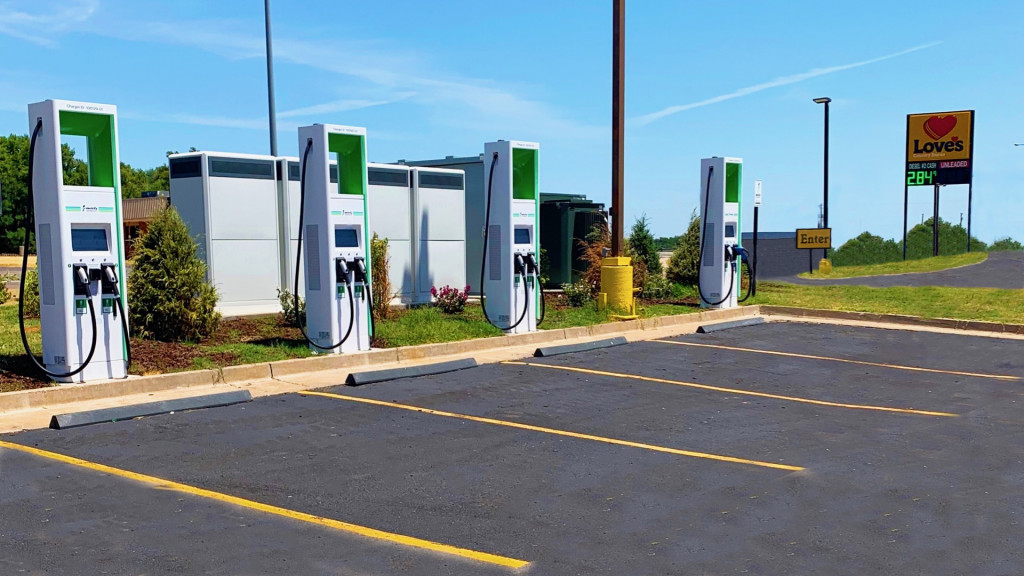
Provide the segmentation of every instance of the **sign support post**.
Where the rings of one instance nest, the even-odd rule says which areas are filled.
[[[967,229],[967,245],[966,249],[969,254],[971,251],[971,226],[972,206],[972,202],[973,182],[968,184],[968,206]]]
[[[762,200],[762,180],[756,180],[755,184],[753,224],[753,264],[751,268],[751,294],[756,296],[757,270],[757,253],[759,229],[759,210]]]

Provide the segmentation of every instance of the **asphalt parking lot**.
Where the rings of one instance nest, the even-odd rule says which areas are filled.
[[[258,399],[250,403],[61,431],[39,430],[0,437],[0,565],[3,573],[122,574],[835,574],[1020,574],[1024,565],[1024,450],[1024,341],[922,332],[780,322],[701,335],[688,335],[589,352],[485,366],[453,373]]]

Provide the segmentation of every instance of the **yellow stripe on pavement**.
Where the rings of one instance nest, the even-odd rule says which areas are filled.
[[[565,366],[512,361],[507,361],[502,364],[527,366],[610,377],[639,380],[732,394],[752,396],[831,407],[899,413],[929,416],[946,417],[958,417],[951,413],[872,405],[863,405],[842,403],[774,394],[741,389],[728,388],[689,382],[621,373]]]
[[[5,441],[0,441],[0,447],[21,452],[115,476],[132,480],[160,489],[176,491],[304,522],[318,525],[369,538],[478,561],[490,564],[517,569],[527,566],[528,562],[521,560],[453,546],[380,530],[283,508],[163,479],[84,460],[61,454]]]
[[[309,396],[317,396],[405,410],[438,416],[448,417],[543,433],[642,449],[684,456],[792,471],[801,471],[803,467],[740,458],[715,454],[678,449],[599,436],[543,427],[515,422],[455,413],[367,398],[342,395],[323,392],[305,391],[298,394]]]
[[[1010,375],[957,371],[891,364],[813,355],[720,345],[656,339],[651,341],[667,344],[753,353],[805,359],[819,360],[911,371],[942,374],[992,379],[1008,381],[1021,381],[1022,377]]]

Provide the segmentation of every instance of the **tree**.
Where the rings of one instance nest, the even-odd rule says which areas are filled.
[[[141,197],[142,193],[150,189],[147,171],[140,169],[135,169],[125,163],[121,163],[120,169],[121,191],[122,198],[137,198]]]
[[[28,189],[28,161],[30,140],[28,136],[12,134],[6,137],[0,137],[0,184],[3,194],[2,214],[0,214],[0,253],[16,253],[24,242],[23,231]],[[62,147],[62,164],[64,172],[63,178],[66,185],[88,185],[88,168],[86,163],[76,158],[74,150],[65,144]],[[29,247],[29,252],[34,252],[34,237]]]
[[[218,298],[216,291],[206,280],[207,265],[197,257],[197,245],[190,235],[187,227],[172,206],[158,213],[145,234],[135,242],[135,263],[128,278],[129,312],[132,328],[141,337],[164,341],[199,341],[209,336],[216,329],[220,316],[215,309]]]
[[[165,164],[146,171],[147,182],[147,190],[166,191],[170,191],[169,174],[169,167]]]
[[[893,240],[886,240],[881,237],[866,231],[858,236],[849,240],[832,252],[831,257],[832,263],[838,266],[863,265],[897,261],[902,259],[902,250],[900,244]]]
[[[687,285],[696,285],[698,281],[700,257],[700,220],[693,211],[686,233],[680,239],[668,263],[667,277],[671,282]]]
[[[631,229],[628,241],[631,252],[634,260],[638,260],[643,262],[649,274],[658,275],[662,274],[663,270],[659,255],[656,247],[654,238],[650,231],[648,219],[644,213],[640,218],[635,221]]]
[[[1024,245],[1010,237],[996,239],[989,247],[989,252],[1002,251],[1017,251],[1024,250]]]
[[[28,151],[29,141],[27,136],[11,134],[7,137],[0,137],[0,186],[3,194],[2,213],[0,213],[0,253],[15,253],[23,243],[23,231],[27,190]]]

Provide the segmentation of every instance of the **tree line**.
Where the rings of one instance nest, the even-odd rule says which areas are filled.
[[[0,253],[16,253],[23,242],[23,227],[26,207],[25,202],[28,190],[28,161],[30,141],[28,135],[0,136],[0,190],[2,194],[2,211],[0,215]],[[122,162],[120,168],[121,194],[123,198],[139,198],[145,191],[169,190],[169,170],[167,164],[148,169],[135,168]],[[88,164],[75,156],[75,150],[62,143],[62,164],[65,185],[88,185]]]

